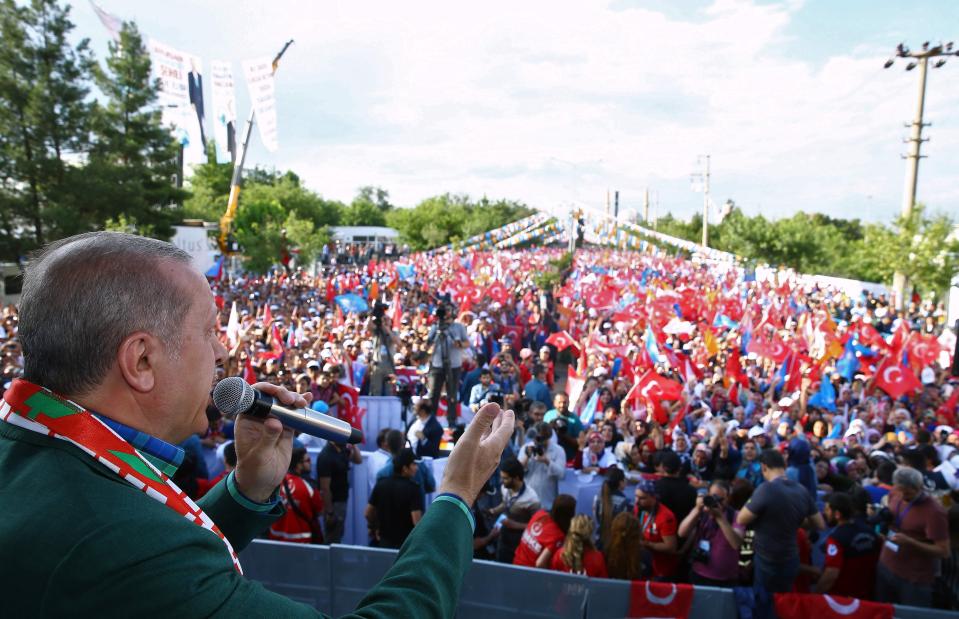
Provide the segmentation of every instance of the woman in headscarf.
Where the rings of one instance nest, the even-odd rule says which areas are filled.
[[[809,443],[802,438],[795,438],[790,441],[787,450],[787,476],[807,489],[814,500],[817,496],[817,474],[810,458],[811,449]]]

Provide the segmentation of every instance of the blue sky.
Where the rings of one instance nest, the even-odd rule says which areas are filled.
[[[387,188],[396,204],[407,206],[444,191],[517,199],[555,213],[577,203],[602,208],[607,190],[620,190],[622,211],[639,209],[647,186],[660,210],[686,217],[702,208],[702,195],[690,190],[698,154],[711,154],[713,200],[719,205],[730,197],[748,213],[780,218],[802,210],[888,222],[900,209],[905,168],[902,139],[915,110],[917,75],[898,66],[883,71],[882,64],[901,40],[913,47],[957,35],[959,3],[951,1],[880,2],[875,0],[756,2],[735,0],[652,2],[643,0],[487,2],[259,1],[154,2],[102,0],[100,6],[122,18],[135,20],[144,34],[201,57],[207,71],[210,59],[233,60],[240,117],[249,109],[240,61],[274,54],[286,39],[295,38],[276,80],[280,150],[269,154],[255,135],[247,163],[293,170],[323,196],[349,201],[359,185],[372,184]],[[927,137],[919,178],[918,198],[935,210],[959,214],[959,187],[951,155],[959,150],[959,57],[930,73],[926,101]],[[105,56],[108,36],[86,1],[76,3],[73,13],[78,35],[90,38],[99,59]]]

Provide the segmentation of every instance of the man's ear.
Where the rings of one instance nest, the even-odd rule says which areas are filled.
[[[117,355],[118,367],[126,383],[134,390],[143,393],[151,392],[156,384],[156,364],[162,351],[162,346],[157,338],[146,332],[139,331],[127,336],[120,344]]]

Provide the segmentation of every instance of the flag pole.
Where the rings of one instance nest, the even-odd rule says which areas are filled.
[[[251,109],[245,126],[243,139],[240,145],[239,153],[235,160],[227,208],[220,220],[219,248],[223,257],[231,253],[228,242],[238,206],[238,202],[242,181],[242,172],[255,118],[255,107],[251,103]],[[272,76],[276,73],[280,60],[294,40],[289,39],[272,61]]]

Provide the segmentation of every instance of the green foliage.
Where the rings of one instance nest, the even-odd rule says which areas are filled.
[[[58,236],[58,226],[71,223],[79,195],[75,181],[83,176],[71,162],[86,149],[89,139],[90,105],[87,86],[92,59],[86,38],[74,47],[67,41],[74,26],[69,19],[69,7],[60,7],[55,0],[34,0],[20,7],[12,0],[0,0],[0,153],[0,191],[2,243],[7,257],[13,257]]]
[[[534,212],[521,203],[507,200],[489,201],[485,197],[478,202],[471,202],[468,196],[448,193],[426,199],[412,209],[393,209],[387,213],[387,224],[400,231],[402,240],[416,250],[423,250],[457,242],[489,230],[501,227],[511,222],[530,215]]]
[[[709,226],[710,246],[751,260],[776,266],[783,265],[800,271],[890,284],[895,270],[902,270],[920,291],[940,294],[945,291],[959,268],[959,240],[949,238],[957,222],[945,215],[928,216],[923,205],[917,205],[909,219],[898,219],[891,227],[880,224],[863,224],[858,219],[844,220],[821,214],[798,213],[788,218],[769,220],[760,215],[748,217],[735,207],[719,225]],[[658,219],[657,231],[695,242],[701,241],[702,217],[697,213],[689,222],[678,220],[671,215]]]
[[[133,23],[124,23],[119,42],[111,42],[105,68],[95,67],[94,74],[96,84],[105,97],[104,105],[95,105],[93,115],[94,141],[90,151],[87,177],[93,179],[94,185],[88,195],[95,196],[89,210],[96,218],[85,227],[92,228],[99,222],[121,214],[133,221],[141,222],[138,230],[151,230],[152,234],[167,238],[172,234],[172,224],[183,217],[178,204],[186,194],[172,185],[171,180],[177,173],[178,147],[167,128],[163,126],[160,111],[156,106],[158,84],[150,79],[151,62],[139,32]]]
[[[340,225],[353,226],[386,226],[386,216],[393,208],[389,201],[389,196],[388,192],[380,188],[369,186],[363,186],[358,192],[351,204],[343,209]]]
[[[573,254],[570,252],[565,252],[561,257],[549,261],[549,268],[542,272],[538,273],[533,276],[533,282],[540,290],[547,291],[551,291],[557,286],[562,284],[573,264]]]

